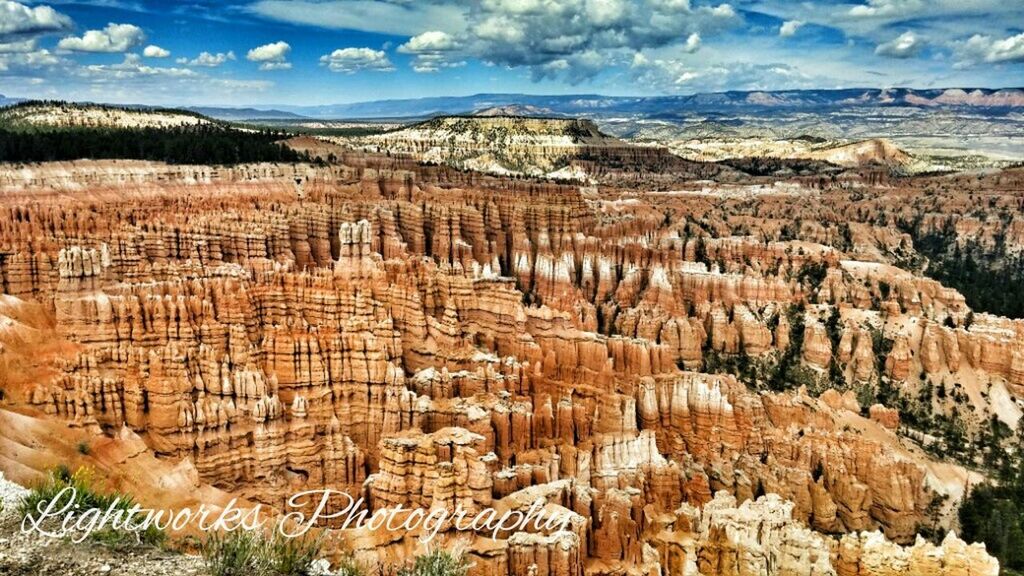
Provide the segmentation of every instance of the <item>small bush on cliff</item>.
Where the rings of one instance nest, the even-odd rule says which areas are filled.
[[[209,534],[201,547],[201,552],[211,576],[259,576],[267,573],[268,569],[264,556],[260,553],[261,544],[259,536],[248,531],[240,530],[224,534],[216,533]]]
[[[443,550],[436,550],[417,557],[412,565],[404,567],[397,572],[397,576],[467,576],[470,565],[462,555],[456,554]]]
[[[66,505],[70,501],[80,509],[99,508],[104,510],[110,507],[120,495],[115,493],[105,493],[97,490],[93,485],[91,474],[87,469],[81,468],[72,473],[67,466],[60,465],[49,472],[46,479],[31,488],[29,493],[21,503],[19,511],[22,517],[38,513],[40,509],[44,510],[52,504],[56,508],[60,508]],[[75,492],[63,492],[68,488],[73,488]]]
[[[334,567],[333,574],[336,576],[364,576],[365,572],[361,565],[351,556],[346,556],[338,565]]]
[[[311,566],[320,554],[322,546],[321,540],[317,537],[307,536],[296,538],[288,538],[275,531],[270,535],[243,530],[237,530],[226,534],[210,533],[200,547],[201,553],[212,576],[302,576],[309,574]],[[361,572],[351,572],[348,576],[361,576]]]
[[[91,471],[87,468],[79,468],[73,474],[67,466],[61,465],[50,471],[45,480],[32,487],[20,504],[18,512],[22,518],[50,508],[57,510],[62,509],[70,503],[80,513],[89,509],[110,510],[126,512],[137,505],[131,496],[115,491],[103,491],[95,487]],[[166,542],[166,534],[156,526],[150,525],[140,531],[118,530],[111,528],[100,529],[90,535],[93,541],[115,548],[124,548],[136,545],[161,546]]]
[[[313,536],[307,536],[292,538],[285,537],[275,530],[272,536],[263,541],[263,552],[270,570],[269,574],[276,576],[302,576],[308,573],[310,567],[320,554],[322,546],[321,540]]]

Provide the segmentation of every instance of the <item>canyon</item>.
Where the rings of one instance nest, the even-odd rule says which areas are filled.
[[[507,533],[446,529],[445,544],[464,550],[478,575],[768,575],[998,574],[999,565],[983,546],[957,538],[957,506],[985,476],[970,458],[953,459],[952,439],[930,424],[950,420],[972,439],[994,421],[1017,429],[1024,405],[1024,321],[972,310],[963,294],[924,275],[914,237],[947,230],[956,241],[1024,251],[1020,167],[972,175],[897,176],[877,165],[763,175],[742,165],[702,164],[604,136],[589,122],[562,120],[530,127],[501,117],[485,121],[515,135],[498,164],[524,174],[581,173],[588,182],[481,173],[480,138],[450,127],[459,119],[435,121],[465,137],[434,159],[437,135],[384,134],[360,150],[307,137],[289,141],[321,162],[214,167],[119,160],[37,164],[0,171],[0,422],[0,471],[25,486],[59,461],[92,465],[116,485],[157,504],[222,503],[231,495],[279,509],[295,491],[330,487],[364,499],[371,507],[524,510],[536,501],[573,517],[568,530]],[[386,575],[417,550],[416,535],[355,530],[331,546],[332,560],[348,554]],[[74,451],[80,441],[97,443],[88,455]],[[174,488],[188,497],[171,503]]]

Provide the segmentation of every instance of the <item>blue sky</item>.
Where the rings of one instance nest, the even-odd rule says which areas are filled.
[[[1024,2],[1017,0],[728,0],[252,0],[171,2],[147,0],[26,1],[0,0],[0,93],[13,96],[133,103],[249,105],[342,103],[374,99],[471,94],[480,92],[597,93],[612,95],[683,94],[734,89],[749,90],[854,87],[1024,86]]]

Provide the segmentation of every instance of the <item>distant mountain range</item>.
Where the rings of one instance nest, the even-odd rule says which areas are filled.
[[[607,96],[592,94],[568,95],[482,94],[470,96],[388,100],[317,106],[275,106],[276,109],[311,118],[402,118],[452,114],[469,114],[478,111],[510,109],[525,111],[524,115],[612,116],[623,115],[671,119],[687,113],[776,109],[817,111],[855,107],[974,107],[1010,110],[1024,108],[1024,88],[994,89],[957,88],[943,89],[894,88],[887,89],[798,90],[778,91],[736,91],[678,96],[634,97]]]
[[[306,118],[305,116],[291,112],[274,109],[259,109],[250,107],[242,108],[200,106],[198,107],[188,107],[187,110],[220,120],[233,121],[238,121],[258,119],[265,120],[278,120],[301,119]]]
[[[900,107],[927,108],[965,108],[982,109],[994,115],[1024,109],[1024,88],[985,89],[979,88],[916,89],[908,88],[875,89],[874,88],[831,90],[735,91],[677,96],[632,97],[591,94],[559,95],[503,94],[479,94],[468,96],[368,101],[355,103],[311,106],[278,105],[263,107],[194,106],[185,109],[222,120],[239,121],[260,119],[267,120],[337,119],[408,119],[444,115],[460,115],[581,116],[597,118],[628,117],[673,120],[684,118],[695,113],[710,115],[716,114],[763,113],[768,110],[792,112],[824,112],[843,109]],[[0,106],[10,105],[26,99],[0,96]]]

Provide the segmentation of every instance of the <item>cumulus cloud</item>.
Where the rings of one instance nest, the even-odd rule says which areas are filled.
[[[35,51],[37,43],[35,38],[31,38],[24,40],[0,43],[0,53],[23,53]]]
[[[702,64],[695,65],[672,58],[655,58],[646,57],[634,62],[632,69],[633,78],[636,83],[661,92],[672,93],[717,92],[727,90],[769,90],[819,87],[827,80],[804,72],[792,65],[781,63],[759,64],[740,62]]]
[[[73,26],[70,18],[48,6],[43,5],[31,7],[9,0],[0,0],[0,40],[8,40],[20,35],[30,35],[68,30]]]
[[[789,20],[782,24],[779,29],[779,36],[784,37],[793,37],[799,29],[806,23],[799,20]]]
[[[85,73],[99,79],[112,80],[122,80],[140,77],[164,76],[166,77],[187,78],[198,77],[197,73],[187,68],[169,67],[154,67],[143,64],[140,56],[136,54],[126,54],[122,62],[114,64],[92,65],[85,67]]]
[[[683,49],[686,53],[694,53],[699,50],[702,41],[701,36],[697,33],[692,33],[687,39],[686,43],[684,44]]]
[[[907,31],[890,41],[880,44],[876,47],[875,54],[888,57],[901,59],[913,57],[920,53],[921,49],[924,47],[924,43],[918,35],[911,31]]]
[[[421,73],[435,72],[443,68],[450,68],[464,65],[465,61],[459,59],[457,52],[462,48],[462,44],[453,36],[443,31],[434,30],[425,32],[413,37],[407,42],[398,47],[398,52],[417,56],[412,63],[413,70]]]
[[[536,81],[548,78],[552,79],[563,78],[573,85],[579,84],[591,78],[606,68],[611,64],[605,56],[595,50],[589,50],[584,52],[561,58],[533,68],[532,77]]]
[[[103,94],[104,99],[111,101],[138,102],[140,92],[145,92],[152,99],[161,100],[168,104],[179,106],[189,102],[201,103],[241,93],[261,92],[274,86],[273,82],[215,77],[191,68],[180,66],[152,66],[147,64],[140,55],[129,53],[119,63],[69,67],[62,77],[73,87],[60,92],[65,98],[69,93],[78,99],[87,98],[89,94]],[[73,78],[85,82],[78,87],[79,92],[75,96]]]
[[[197,57],[192,59],[184,58],[179,58],[175,61],[179,64],[185,65],[211,68],[220,66],[228,61],[233,61],[237,58],[232,50],[225,53],[211,53],[207,51],[203,51]]]
[[[987,35],[976,34],[966,41],[956,45],[955,51],[961,66],[972,65],[982,62],[989,63],[1024,62],[1024,33],[1002,39],[995,39]]]
[[[384,51],[367,48],[351,48],[338,49],[320,58],[320,62],[330,70],[336,72],[353,73],[360,70],[393,71],[394,67]]]
[[[6,52],[0,51],[0,73],[12,75],[25,74],[34,74],[40,69],[57,67],[63,63],[61,59],[45,49],[20,52]]]
[[[412,67],[418,71],[432,71],[461,64],[473,57],[489,65],[530,68],[535,78],[557,76],[576,80],[606,70],[610,61],[625,62],[636,52],[668,46],[681,46],[691,53],[699,48],[700,40],[737,25],[743,20],[731,3],[693,5],[689,0],[477,0],[470,2],[439,0],[257,0],[247,9],[267,18],[331,28],[348,28],[405,35],[409,39],[398,47],[400,53],[413,55]],[[599,56],[605,62],[595,66]]]
[[[587,63],[589,59],[581,56],[596,53],[610,57],[616,51],[634,52],[681,43],[693,52],[698,46],[702,33],[711,33],[737,23],[737,14],[729,4],[693,8],[688,1],[664,0],[568,0],[557,2],[542,0],[481,0],[481,10],[473,13],[469,39],[480,57],[496,64],[516,66],[565,67],[560,63]]]
[[[90,30],[80,37],[66,37],[57,44],[59,49],[69,51],[106,53],[125,52],[145,41],[145,35],[140,27],[130,24],[122,24],[110,23],[102,30]]]
[[[170,56],[171,52],[161,47],[154,45],[150,45],[145,47],[143,51],[143,56],[150,58],[165,58]]]
[[[1019,34],[1024,27],[1020,2],[1009,2],[1005,0],[841,0],[794,2],[779,0],[751,0],[754,11],[785,21],[797,20],[813,25],[840,31],[850,40],[870,42],[872,46],[891,40],[894,35],[909,30],[931,39],[965,39],[976,33],[983,33],[998,38]]]
[[[292,65],[287,60],[287,56],[291,49],[290,45],[282,40],[274,43],[265,44],[249,50],[246,56],[247,60],[260,63],[259,69],[265,71],[290,69]]]
[[[459,42],[451,35],[443,31],[433,30],[435,31],[427,31],[413,37],[407,42],[398,47],[398,51],[404,53],[416,54],[428,52],[441,52],[454,50],[460,47]]]
[[[442,30],[452,33],[466,29],[465,8],[456,3],[436,0],[258,0],[247,6],[247,10],[262,17],[292,23],[334,29],[358,30],[405,36],[413,36],[425,30]]]
[[[858,18],[885,17],[903,17],[912,15],[927,7],[923,0],[869,0],[866,4],[854,6],[849,11],[849,15]]]
[[[481,0],[476,8],[467,12],[467,28],[462,33],[448,36],[461,47],[460,55],[478,58],[488,64],[512,67],[529,67],[535,79],[560,78],[576,83],[592,78],[616,63],[627,63],[633,55],[649,49],[677,46],[687,53],[694,53],[701,47],[702,36],[718,32],[737,24],[741,20],[730,4],[695,7],[687,0]],[[415,43],[411,39],[407,50]]]

